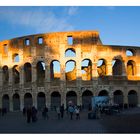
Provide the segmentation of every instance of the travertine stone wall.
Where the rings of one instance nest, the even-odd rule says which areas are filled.
[[[19,101],[20,110],[22,110],[25,104],[25,94],[30,93],[32,97],[31,98],[34,106],[38,107],[41,103],[38,100],[38,93],[42,92],[45,96],[45,104],[49,107],[51,107],[53,101],[52,92],[58,92],[60,96],[60,100],[61,104],[67,105],[67,98],[76,98],[77,105],[81,105],[86,104],[86,100],[84,98],[88,99],[88,95],[84,96],[84,92],[89,92],[94,96],[98,96],[101,91],[106,91],[112,102],[114,101],[114,91],[121,91],[123,98],[123,104],[128,105],[129,107],[130,102],[128,98],[128,95],[130,91],[136,95],[137,99],[136,105],[140,105],[140,85],[140,48],[135,46],[103,45],[100,39],[98,31],[77,31],[73,32],[63,32],[42,34],[32,35],[16,38],[9,40],[5,40],[0,42],[0,108],[4,106],[9,107],[9,110],[17,110],[12,106],[19,107],[13,104],[18,104],[18,99]],[[39,61],[45,63],[45,78],[43,81],[37,82],[37,64]],[[60,73],[54,74],[61,78],[55,78],[51,79],[51,68],[50,70],[51,63],[56,59],[60,64]],[[26,83],[25,78],[24,64],[28,62],[31,66],[31,70],[32,78],[30,82]],[[73,71],[66,73],[65,69],[66,63],[71,60],[75,61],[76,65]],[[14,73],[13,68],[16,64],[19,68],[19,71],[15,74],[19,74],[20,82],[15,84],[13,81],[14,80],[13,73]],[[84,59],[90,60],[92,66],[85,66],[86,74],[81,73],[82,68],[81,64]],[[4,66],[7,66],[9,75],[8,84],[3,83],[3,78],[4,74],[3,69]],[[67,49],[71,49],[75,51],[76,57],[66,57],[65,53]],[[116,67],[116,71],[120,71],[121,74],[117,74],[113,75],[113,60],[117,61],[121,64]],[[103,60],[104,65],[98,66],[98,60]],[[19,61],[14,61],[14,55],[17,54],[19,58]],[[68,96],[68,91],[74,91],[75,95]],[[129,50],[134,55],[128,56],[125,52]],[[70,45],[68,42],[70,36],[73,40]],[[19,96],[16,98],[12,98],[15,94]],[[37,41],[41,38],[42,42]],[[42,96],[40,100],[44,101]],[[29,40],[29,44],[25,41]],[[101,75],[97,72],[101,71]],[[82,76],[86,78],[82,79]],[[65,78],[68,77],[68,80]],[[131,63],[127,62],[131,61]],[[59,98],[58,96],[55,97]]]

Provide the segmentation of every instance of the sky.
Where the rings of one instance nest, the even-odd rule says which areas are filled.
[[[33,7],[29,6],[25,7],[24,6],[20,7],[6,7],[0,6],[0,41],[17,37],[34,34],[43,33],[67,31],[90,30],[94,30],[99,31],[101,40],[103,44],[108,45],[123,45],[136,46],[140,46],[140,6],[136,7],[130,6],[131,7],[123,6],[94,6],[78,6],[80,7],[72,6],[48,6],[40,7],[42,6]]]

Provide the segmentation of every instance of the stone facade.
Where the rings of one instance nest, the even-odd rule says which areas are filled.
[[[66,32],[52,33],[32,35],[6,40],[0,42],[0,107],[6,107],[9,111],[18,110],[22,110],[24,106],[33,105],[40,109],[45,105],[52,108],[61,104],[67,105],[70,100],[75,104],[84,106],[82,108],[87,108],[90,102],[92,96],[97,96],[108,95],[112,102],[118,103],[122,106],[138,106],[140,103],[140,97],[139,93],[140,89],[140,48],[132,46],[121,46],[103,45],[100,39],[98,31],[78,31],[76,32]],[[74,69],[66,73],[66,64],[70,61],[74,63]],[[57,62],[60,70],[56,73],[53,67],[55,64],[52,62]],[[67,51],[74,54],[74,56],[66,56]],[[87,64],[83,63],[85,60]]]

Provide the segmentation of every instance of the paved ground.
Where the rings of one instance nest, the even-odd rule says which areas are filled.
[[[93,120],[89,120],[88,117],[87,112],[81,112],[81,119],[79,120],[75,120],[77,119],[70,120],[68,116],[65,113],[65,116],[63,120],[58,120],[55,112],[50,112],[49,116],[51,116],[52,117],[48,120],[43,120],[40,113],[39,115],[38,113],[38,121],[35,123],[26,124],[26,119],[22,114],[21,112],[17,112],[9,113],[4,116],[0,116],[0,133],[47,133],[45,134],[52,133],[101,133],[140,133],[140,108],[133,108],[135,109],[130,109],[122,111],[121,113],[116,115],[110,116],[103,115],[100,119]]]

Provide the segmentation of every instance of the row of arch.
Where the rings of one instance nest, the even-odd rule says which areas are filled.
[[[93,97],[93,93],[89,90],[87,90],[83,92],[82,97],[82,102],[81,104],[83,108],[87,109],[91,103],[91,98]],[[138,96],[136,91],[134,90],[130,90],[128,93],[128,103],[130,107],[137,106],[138,104]],[[54,108],[61,105],[61,95],[60,93],[55,91],[56,92],[52,92],[51,97],[51,108]],[[113,94],[113,101],[121,106],[123,106],[124,102],[123,99],[124,96],[122,91],[120,90],[116,90]],[[41,110],[46,104],[46,98],[45,93],[41,92],[39,92],[37,96],[37,106],[38,110]],[[66,95],[66,103],[67,105],[69,101],[72,101],[76,106],[77,102],[77,95],[75,91],[68,91]],[[20,110],[20,98],[19,94],[15,93],[12,97],[13,110]],[[33,104],[33,99],[32,94],[28,93],[27,92],[24,96],[24,107],[32,106]],[[8,111],[10,106],[9,96],[6,94],[2,96],[2,106],[3,108],[7,108]],[[109,96],[109,93],[105,90],[103,90],[99,92],[98,96]]]
[[[83,80],[91,80],[92,78],[92,61],[89,59],[84,59],[81,64],[81,76]],[[70,60],[66,62],[66,66],[65,71],[66,80],[76,80],[76,63],[74,60]],[[60,79],[61,72],[60,68],[60,64],[59,61],[55,60],[51,62],[50,69],[50,77],[52,80],[56,79]],[[123,65],[124,65],[122,61],[118,59],[114,59],[112,62],[112,74],[113,76],[118,75],[122,75],[123,73]],[[46,69],[45,64],[43,61],[39,61],[36,66],[36,69],[37,81],[44,81],[45,77],[45,71]],[[99,59],[99,63],[97,66],[97,71],[99,76],[103,76],[107,75],[108,71],[107,67],[107,61],[104,59]],[[24,66],[24,82],[31,82],[32,80],[32,65],[29,63],[25,63]],[[12,69],[12,80],[15,84],[20,82],[20,69],[18,65],[14,65]],[[135,75],[136,73],[136,65],[134,61],[133,60],[129,60],[127,63],[127,67],[126,71],[127,75]],[[9,69],[7,65],[6,65],[2,67],[2,71],[3,83],[4,84],[8,83],[9,79]],[[72,77],[71,75],[72,73]]]
[[[66,49],[65,53],[65,57],[76,57],[76,53],[74,49],[73,48],[70,48]],[[20,62],[20,58],[18,53],[14,53],[12,56],[12,61],[15,62]],[[135,56],[135,54],[134,50],[130,49],[127,49],[126,52],[126,56]]]

